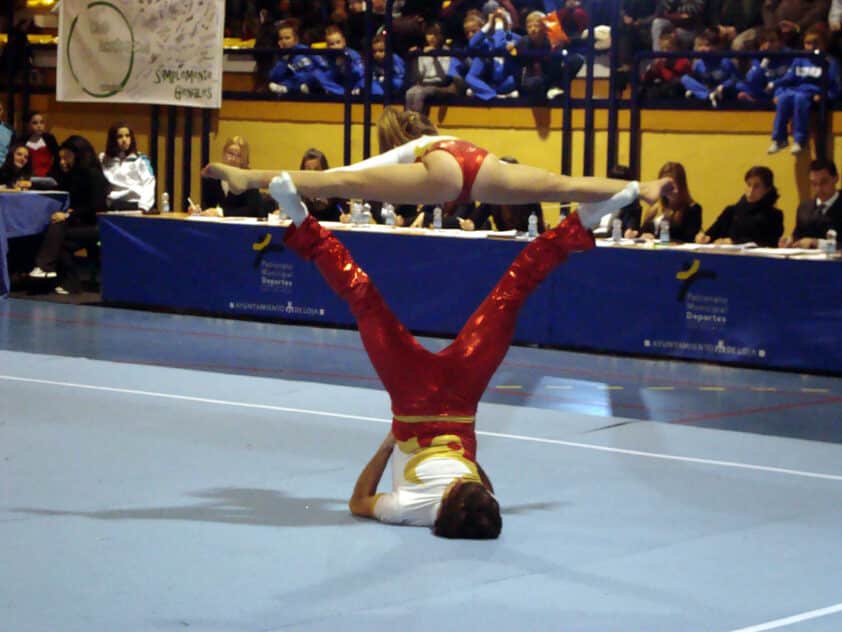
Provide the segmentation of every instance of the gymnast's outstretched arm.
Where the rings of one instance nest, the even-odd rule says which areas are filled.
[[[376,491],[395,444],[395,438],[390,431],[373,456],[361,472],[356,483],[351,497],[349,501],[349,508],[352,513],[359,516],[373,518],[375,517],[374,511],[377,500],[380,495]]]

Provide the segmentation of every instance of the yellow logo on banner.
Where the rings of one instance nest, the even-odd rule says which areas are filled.
[[[695,259],[690,263],[685,263],[683,269],[675,274],[675,278],[682,282],[676,299],[680,302],[684,301],[690,286],[698,280],[703,279],[708,279],[713,280],[717,277],[716,273],[712,271],[702,270],[700,259]]]
[[[258,252],[262,251],[271,243],[272,237],[271,233],[267,233],[262,241],[253,243],[252,248],[253,250]]]

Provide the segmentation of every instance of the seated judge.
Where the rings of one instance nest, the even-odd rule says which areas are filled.
[[[842,201],[837,188],[839,179],[836,166],[832,161],[825,159],[816,159],[811,162],[809,168],[809,184],[811,192],[811,198],[801,203],[798,207],[796,215],[796,224],[791,236],[783,236],[779,242],[779,247],[817,248],[819,239],[825,238],[829,229],[833,229],[842,234]]]
[[[239,194],[235,194],[231,192],[226,182],[209,178],[202,178],[201,206],[192,203],[188,209],[188,213],[206,216],[267,217],[267,209],[263,202],[259,189],[248,189]],[[249,169],[249,144],[242,136],[235,136],[226,140],[222,154],[222,162],[227,165],[245,169]]]
[[[775,186],[773,173],[768,167],[756,166],[749,169],[744,176],[745,186],[745,193],[736,204],[727,206],[720,214],[714,223],[706,231],[697,233],[695,241],[701,244],[739,244],[752,242],[765,247],[775,247],[783,232],[783,212],[774,206],[779,196]]]

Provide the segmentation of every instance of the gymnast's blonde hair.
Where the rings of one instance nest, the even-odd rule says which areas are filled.
[[[384,109],[377,123],[379,144],[381,153],[415,139],[425,135],[439,135],[438,131],[434,124],[423,114],[413,111],[400,111],[390,106]]]

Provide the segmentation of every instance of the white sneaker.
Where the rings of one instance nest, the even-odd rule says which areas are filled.
[[[546,97],[548,100],[552,100],[564,94],[564,89],[557,87],[551,87],[546,93]]]
[[[787,146],[787,141],[781,142],[783,143],[774,140],[773,141],[767,150],[767,154],[774,154],[782,150]]]
[[[469,97],[473,97],[474,95],[474,90],[471,88],[467,88],[465,94]]]
[[[687,90],[685,92],[685,98],[690,99],[694,98],[693,97],[693,93],[691,92],[693,91]]]
[[[719,102],[719,94],[715,91],[713,91],[709,93],[708,98],[713,108],[718,108]]]
[[[518,98],[519,94],[518,90],[514,90],[510,92],[503,94],[499,94],[498,93],[497,98],[505,99],[510,98]]]
[[[288,215],[297,226],[301,225],[308,215],[307,207],[303,203],[290,176],[287,171],[282,171],[270,181],[268,189],[271,196],[278,204],[280,209]]]
[[[56,286],[54,289],[54,292],[59,295],[66,296],[64,295],[68,295],[71,293],[69,291],[60,286]]]
[[[42,278],[40,279],[49,278],[55,278],[58,274],[54,271],[46,271],[37,266],[28,274],[32,278]]]
[[[299,87],[300,92],[303,94],[308,94],[310,93],[310,89],[307,83],[302,83]]]
[[[803,149],[801,144],[796,141],[792,145],[790,149],[790,153],[794,155],[800,154],[802,150]]]
[[[269,90],[276,94],[285,94],[288,92],[288,88],[281,84],[270,82],[268,85]]]

